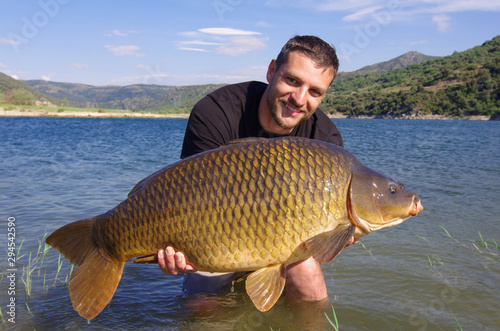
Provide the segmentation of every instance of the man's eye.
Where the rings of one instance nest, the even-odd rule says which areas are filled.
[[[318,97],[322,96],[322,93],[316,90],[311,90],[311,92],[314,96]]]

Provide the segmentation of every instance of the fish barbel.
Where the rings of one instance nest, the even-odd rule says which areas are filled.
[[[281,295],[285,284],[286,266],[310,256],[323,263],[333,260],[353,235],[359,238],[371,232],[399,224],[423,209],[418,196],[397,181],[363,165],[347,150],[332,144],[310,139],[289,137],[269,139],[252,138],[235,141],[219,148],[198,154],[166,167],[141,181],[132,190],[126,200],[104,214],[71,223],[59,228],[46,239],[47,243],[56,249],[78,268],[70,275],[69,290],[74,309],[87,320],[93,319],[103,310],[112,298],[120,280],[125,262],[135,256],[140,261],[156,255],[159,250],[171,245],[176,251],[182,251],[187,259],[198,271],[221,272],[253,271],[246,280],[246,291],[258,310],[266,311],[272,307]]]

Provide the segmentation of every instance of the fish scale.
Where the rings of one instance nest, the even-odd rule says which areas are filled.
[[[392,226],[417,213],[422,209],[417,195],[399,185],[401,194],[394,198],[387,190],[396,181],[364,166],[349,152],[335,145],[309,139],[288,137],[271,139],[244,139],[211,151],[201,153],[164,168],[141,181],[130,192],[128,198],[105,214],[68,224],[51,234],[46,241],[78,267],[71,277],[69,288],[74,308],[85,318],[92,319],[107,305],[118,285],[125,261],[135,257],[137,262],[142,263],[155,260],[156,253],[168,245],[185,254],[186,260],[200,271],[219,272],[254,271],[246,281],[247,292],[258,309],[264,311],[272,307],[283,290],[287,265],[311,256],[322,262],[331,261],[344,247],[354,234],[359,237],[379,228]],[[373,193],[379,187],[386,191]],[[82,293],[93,290],[96,294]]]
[[[204,153],[196,157],[196,162],[190,162],[184,167],[171,166],[155,178],[150,178],[150,184],[133,193],[131,197],[113,210],[110,217],[99,222],[98,232],[107,227],[119,230],[102,240],[119,249],[108,254],[121,260],[156,251],[160,248],[169,244],[184,252],[189,262],[195,264],[200,271],[247,271],[262,265],[286,261],[289,257],[279,253],[283,242],[277,237],[276,228],[282,229],[280,236],[286,235],[287,252],[292,251],[305,239],[327,229],[318,227],[327,225],[335,215],[338,219],[345,215],[327,213],[332,200],[338,197],[324,194],[317,184],[327,178],[338,187],[348,181],[348,176],[340,176],[339,170],[325,163],[324,149],[319,148],[304,154],[303,147],[298,143],[284,140],[262,149],[259,144],[245,144],[225,147],[222,153]],[[147,222],[152,218],[159,218],[166,226],[157,228],[155,232],[160,242],[146,241],[137,238],[151,237],[151,227],[154,222]],[[234,260],[235,251],[241,252],[247,249],[257,249],[260,253],[244,261]],[[143,211],[141,215],[135,213],[130,221],[135,225],[124,227],[123,216],[130,209]],[[252,240],[248,241],[246,233],[236,230],[250,226]],[[299,179],[300,185],[289,185],[291,177]],[[221,224],[218,230],[213,224]],[[215,237],[224,239],[215,241]],[[276,262],[276,255],[281,257]],[[220,170],[215,172],[214,166]],[[336,187],[329,191],[337,191]],[[197,240],[193,241],[193,233]],[[313,166],[313,171],[307,169]],[[235,262],[241,262],[236,267]],[[129,246],[128,250],[122,248]]]

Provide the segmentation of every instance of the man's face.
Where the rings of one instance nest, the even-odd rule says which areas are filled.
[[[276,70],[276,62],[274,59],[268,68],[267,77],[269,84],[267,91],[267,104],[271,116],[275,123],[273,132],[279,134],[286,134],[292,131],[293,128],[304,121],[312,115],[325,95],[334,77],[333,69],[317,68],[314,62],[308,57],[302,53],[298,52],[290,52],[287,61]]]

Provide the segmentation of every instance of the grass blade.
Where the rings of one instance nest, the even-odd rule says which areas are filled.
[[[331,326],[337,331],[339,330],[338,321],[333,305],[332,304],[332,309],[334,321],[334,323],[327,314],[326,311],[324,314]]]
[[[450,307],[450,312],[451,312],[460,330],[463,331],[456,317]]]
[[[451,236],[449,232],[441,225],[438,226],[440,227],[446,232],[447,236],[451,238]]]

